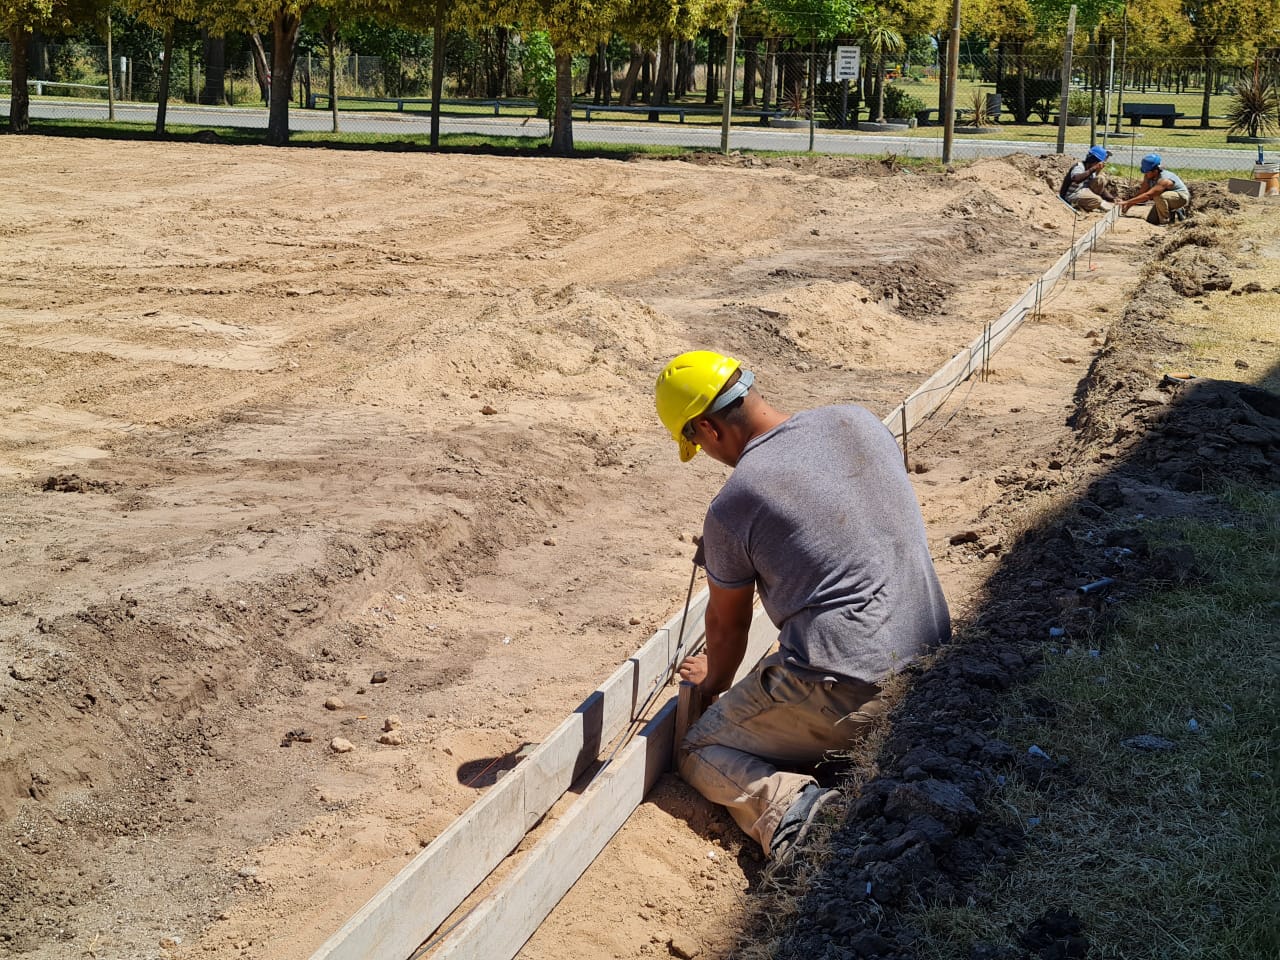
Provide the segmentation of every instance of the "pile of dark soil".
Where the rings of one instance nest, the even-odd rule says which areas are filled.
[[[1052,795],[1072,792],[1079,781],[1069,762],[1024,744],[1004,723],[1003,695],[1037,674],[1042,647],[1051,636],[1084,637],[1105,623],[1109,608],[1102,594],[1131,597],[1197,576],[1187,548],[1152,549],[1132,524],[1138,517],[1214,512],[1214,497],[1200,493],[1225,479],[1280,485],[1280,396],[1236,382],[1155,380],[1152,357],[1178,348],[1160,333],[1159,323],[1180,300],[1168,261],[1179,250],[1211,252],[1216,243],[1210,229],[1187,225],[1177,230],[1159,250],[1142,292],[1108,334],[1108,345],[1093,365],[1078,397],[1074,449],[1061,451],[1064,500],[1054,516],[1010,546],[973,619],[957,625],[957,642],[925,666],[916,668],[876,760],[878,772],[861,790],[832,836],[828,853],[804,879],[792,920],[781,928],[763,919],[746,934],[746,941],[772,941],[774,958],[911,959],[917,937],[902,907],[983,900],[982,890],[1024,844],[1023,831],[1005,826],[989,807],[996,786],[1015,780]],[[982,960],[1087,957],[1090,947],[1080,920],[1063,909],[1050,909],[1024,930],[1014,931],[1019,951],[978,943],[971,955]],[[1044,722],[1056,713],[1052,700],[1031,697],[1024,720]],[[1032,474],[1005,486],[1004,504],[1009,507],[1040,481]],[[1178,269],[1197,275],[1185,254]],[[1110,578],[1108,590],[1084,589],[1105,579]]]

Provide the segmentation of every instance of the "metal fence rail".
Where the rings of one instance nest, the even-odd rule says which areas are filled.
[[[939,63],[903,60],[864,70],[855,82],[836,82],[832,51],[791,49],[785,40],[756,37],[740,42],[734,66],[731,149],[797,151],[812,149],[825,153],[938,157],[942,154],[941,80]],[[1251,142],[1228,124],[1236,87],[1250,68],[1225,61],[1167,58],[1158,66],[1136,62],[1118,70],[1108,50],[1089,47],[1074,56],[1064,139],[1066,153],[1081,156],[1091,143],[1102,142],[1115,152],[1120,174],[1129,176],[1143,154],[1159,151],[1175,168],[1247,172],[1261,151],[1280,151],[1280,138]],[[575,139],[583,144],[619,147],[647,145],[717,149],[727,70],[708,53],[712,62],[688,64],[679,88],[657,89],[655,69],[632,77],[626,62],[608,63],[608,77],[582,63],[575,84]],[[338,128],[346,140],[425,138],[429,135],[429,63],[408,58],[390,63],[375,57],[336,57],[334,92],[329,89],[329,59],[313,51],[298,58],[289,129],[315,135]],[[1049,51],[1017,58],[965,45],[956,90],[957,127],[951,157],[961,160],[1019,152],[1042,154],[1057,150],[1061,64]],[[230,60],[216,77],[207,75],[201,59],[188,50],[173,55],[168,121],[172,125],[257,130],[267,127],[264,88],[247,54]],[[104,48],[75,44],[48,48],[32,66],[30,114],[37,120],[106,120],[107,63]],[[480,70],[448,76],[443,106],[442,133],[542,140],[550,131],[525,83],[515,66],[498,84],[502,95],[466,96],[482,84]],[[132,50],[123,40],[116,49],[117,122],[154,124],[160,64],[149,50]],[[0,77],[8,74],[9,48],[0,43]],[[9,101],[0,87],[0,118],[8,115]],[[1262,63],[1261,70],[1279,71],[1275,63]]]

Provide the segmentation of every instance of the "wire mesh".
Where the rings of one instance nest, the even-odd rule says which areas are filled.
[[[732,82],[730,149],[938,158],[943,153],[945,86],[937,43],[911,44],[907,53],[881,57],[865,51],[857,79],[836,80],[836,43],[810,46],[782,37],[739,36],[730,78],[725,37],[714,34],[697,45],[685,40],[647,49],[615,43],[574,59],[574,139],[580,146],[720,148],[725,91]],[[1143,155],[1158,151],[1174,169],[1246,170],[1269,144],[1252,141],[1230,125],[1237,86],[1256,70],[1280,82],[1276,57],[1249,63],[1176,57],[1118,62],[1110,45],[1088,43],[1074,53],[1063,136],[1065,153],[1080,155],[1094,142],[1108,146],[1118,173],[1130,175]],[[289,126],[296,134],[333,132],[353,141],[426,138],[431,129],[431,57],[365,57],[341,51],[332,60],[324,47],[300,52],[293,71]],[[953,105],[956,112],[952,159],[965,160],[1014,152],[1051,153],[1058,149],[1062,51],[1008,52],[984,43],[963,45]],[[109,66],[105,47],[80,43],[36,44],[28,59],[30,117],[43,122],[108,120],[108,83],[115,101],[113,123],[153,125],[163,66],[163,45],[134,31],[115,45]],[[548,104],[540,100],[517,36],[496,47],[487,32],[450,57],[440,109],[443,134],[540,143],[551,134]],[[271,70],[249,45],[212,61],[197,41],[171,54],[167,120],[174,128],[259,129],[266,127]],[[0,43],[0,117],[9,113],[12,50]]]

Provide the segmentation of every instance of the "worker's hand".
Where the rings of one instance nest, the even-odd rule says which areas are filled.
[[[682,680],[696,684],[701,684],[707,676],[707,656],[703,654],[687,657],[681,664],[679,668],[679,674]]]

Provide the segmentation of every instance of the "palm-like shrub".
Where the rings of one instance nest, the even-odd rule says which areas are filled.
[[[1271,131],[1280,127],[1280,88],[1265,75],[1257,72],[1254,76],[1243,79],[1238,83],[1226,115],[1229,122],[1230,132],[1256,138],[1264,136]]]

